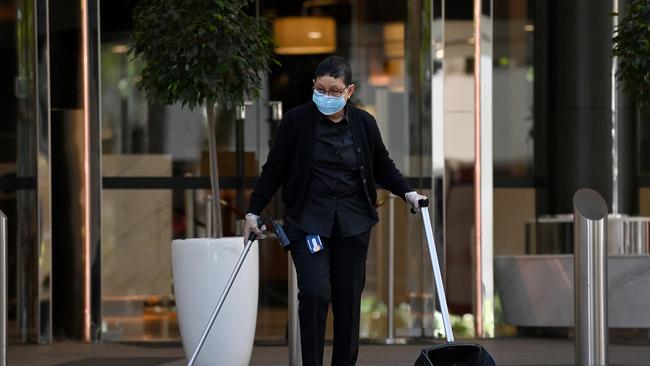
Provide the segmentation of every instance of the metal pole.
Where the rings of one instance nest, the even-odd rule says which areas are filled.
[[[278,129],[279,125],[283,118],[283,109],[281,101],[269,101],[270,113],[270,132],[269,147],[271,147]],[[281,206],[281,202],[280,195],[276,194],[273,199],[272,212],[275,217],[281,217],[282,215],[280,210]]]
[[[618,71],[618,58],[614,55],[611,59],[611,105],[611,135],[612,179],[612,214],[619,214],[619,165],[619,127],[617,110],[618,112],[618,98],[616,78]],[[613,7],[612,12],[618,14],[619,11],[619,0],[613,0],[612,3]],[[618,15],[617,15],[611,16],[612,22],[612,29],[617,29],[618,25]]]
[[[481,88],[481,26],[482,0],[473,0],[474,40],[474,139],[474,152],[475,156],[474,175],[474,203],[475,207],[474,216],[474,255],[475,259],[474,274],[475,274],[473,287],[475,302],[475,333],[476,337],[483,337],[483,289],[482,266],[483,262],[482,253],[483,216],[481,215],[484,201],[483,199],[481,166],[482,160],[482,141]]]
[[[288,281],[289,285],[288,292],[288,337],[289,359],[289,366],[301,366],[302,362],[300,336],[299,318],[298,313],[298,300],[297,296],[298,292],[297,279],[297,275],[291,256],[288,256]]]
[[[283,117],[283,114],[282,101],[269,101],[269,105],[271,109],[271,120],[277,122],[281,121]]]
[[[237,179],[236,200],[237,207],[243,210],[244,208],[244,166],[245,162],[244,141],[244,126],[246,115],[246,105],[241,105],[236,108],[235,135],[236,133],[236,175]]]
[[[387,313],[388,321],[388,336],[386,340],[387,344],[395,344],[394,329],[394,251],[395,239],[394,226],[395,222],[394,215],[394,210],[395,202],[394,204],[395,195],[389,194],[388,211],[389,220],[388,227],[389,231],[388,236],[388,305]]]
[[[604,366],[608,364],[607,279],[607,253],[606,240],[607,216],[608,208],[602,196],[592,189],[578,189],[573,198],[574,212],[574,252],[575,350],[575,364],[585,366]]]
[[[213,206],[212,199],[213,201],[212,195],[208,195],[206,198],[206,210],[205,223],[206,237],[214,237],[212,232],[213,228],[212,216],[213,214]]]
[[[281,101],[269,101],[270,113],[270,134],[269,147],[271,147],[278,129],[279,125],[283,118],[283,109]]]
[[[434,239],[432,226],[428,209],[428,203],[425,205],[421,205],[421,209],[427,243],[429,248],[429,252],[431,260],[439,303],[443,319],[443,323],[445,330],[445,334],[448,342],[454,342],[453,330],[452,330],[450,317],[443,285],[441,272]]]
[[[185,236],[187,238],[191,238],[195,237],[194,230],[194,223],[195,219],[194,214],[194,208],[195,204],[194,199],[195,193],[194,189],[188,189],[184,191],[184,195],[185,217],[185,227],[186,225]],[[184,175],[187,177],[191,177],[192,176],[191,172]]]
[[[6,330],[7,308],[6,304],[7,294],[7,246],[7,217],[0,209],[0,265],[2,266],[0,269],[0,366],[6,366],[6,360],[7,356],[6,347]]]

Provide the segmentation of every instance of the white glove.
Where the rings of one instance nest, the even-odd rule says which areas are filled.
[[[419,201],[423,199],[429,199],[425,196],[421,195],[416,191],[412,191],[405,194],[405,198],[407,202],[415,212],[420,212]]]
[[[266,237],[263,233],[266,229],[266,225],[262,225],[262,228],[258,227],[258,222],[259,216],[252,213],[248,213],[245,215],[244,232],[244,241],[246,242],[249,237],[251,232],[255,233],[257,239],[263,239]]]

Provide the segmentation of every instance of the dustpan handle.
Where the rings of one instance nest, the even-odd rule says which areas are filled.
[[[445,293],[441,273],[431,223],[428,208],[428,200],[421,200],[419,204],[421,209],[425,232],[433,269],[437,293],[442,314],[446,337],[448,342],[453,342],[454,340]]]

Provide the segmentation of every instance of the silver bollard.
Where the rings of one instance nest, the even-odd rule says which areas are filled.
[[[0,366],[6,366],[7,354],[6,323],[7,319],[7,239],[7,216],[0,210],[0,264],[3,268],[0,268]]]
[[[577,191],[573,197],[574,215],[574,275],[575,351],[575,364],[585,366],[608,366],[607,278],[607,257],[606,234],[608,208],[602,196],[593,190],[584,188]]]
[[[296,271],[290,254],[288,256],[288,306],[288,337],[289,359],[289,366],[301,366],[302,362],[300,336],[300,331],[298,311],[298,300],[297,296],[298,292],[297,279]]]

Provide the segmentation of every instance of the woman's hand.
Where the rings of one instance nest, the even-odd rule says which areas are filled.
[[[411,207],[412,211],[419,212],[420,212],[420,208],[419,203],[420,200],[425,200],[429,199],[425,196],[421,195],[416,191],[412,191],[405,194],[405,198],[407,202]]]
[[[249,238],[251,233],[254,233],[256,237],[255,239],[264,239],[264,235],[263,233],[266,229],[265,225],[261,225],[261,229],[258,225],[258,221],[260,216],[252,213],[248,213],[245,215],[244,232],[244,239],[246,243]]]

